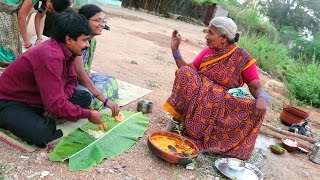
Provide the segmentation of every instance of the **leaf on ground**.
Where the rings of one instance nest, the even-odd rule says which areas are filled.
[[[59,161],[61,162],[69,159],[69,169],[72,171],[77,171],[86,169],[94,166],[102,162],[103,159],[106,158],[112,159],[121,154],[127,150],[136,142],[138,138],[143,136],[143,135],[147,129],[149,123],[148,119],[143,116],[141,112],[137,113],[122,111],[126,119],[121,122],[117,122],[107,114],[103,116],[103,121],[108,125],[108,129],[104,135],[97,139],[94,138],[88,134],[88,129],[98,130],[99,129],[98,125],[93,124],[89,122],[78,129],[71,133],[58,144],[50,155],[50,161]]]

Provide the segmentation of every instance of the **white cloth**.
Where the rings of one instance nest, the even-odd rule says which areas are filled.
[[[237,26],[234,21],[230,18],[226,17],[216,17],[211,20],[209,24],[216,27],[224,29],[227,33],[226,36],[230,39],[234,39],[235,36],[237,32]]]

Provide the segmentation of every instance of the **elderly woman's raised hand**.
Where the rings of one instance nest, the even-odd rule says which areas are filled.
[[[181,41],[181,37],[177,30],[175,29],[172,34],[171,41],[171,46],[172,52],[176,52],[179,48],[179,46]]]

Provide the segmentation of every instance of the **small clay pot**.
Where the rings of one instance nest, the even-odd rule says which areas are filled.
[[[283,107],[283,111],[284,109],[285,111],[290,113],[291,114],[296,116],[302,119],[304,119],[308,118],[309,115],[310,114],[300,109],[290,105],[286,105]]]
[[[283,138],[282,141],[282,147],[284,148],[289,152],[293,152],[298,150],[298,142],[296,140],[289,138]]]
[[[285,153],[285,152],[284,148],[283,150],[279,150],[275,148],[275,145],[271,145],[269,146],[271,151],[275,154],[279,154],[280,155]]]
[[[298,148],[301,152],[306,153],[306,154],[310,152],[310,149],[307,147],[301,144],[298,144]]]
[[[302,120],[303,119],[290,113],[285,110],[282,110],[281,115],[280,113],[280,118],[283,123],[290,126],[293,124],[300,123]]]

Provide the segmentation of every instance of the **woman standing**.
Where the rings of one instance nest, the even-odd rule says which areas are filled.
[[[173,116],[173,120],[182,123],[183,134],[188,137],[194,140],[198,146],[202,149],[212,148],[212,153],[226,155],[242,159],[249,159],[252,153],[257,136],[264,117],[269,100],[269,96],[265,93],[256,68],[256,60],[251,57],[245,50],[237,46],[235,42],[239,41],[239,33],[237,33],[237,27],[232,19],[225,17],[218,17],[211,20],[206,37],[207,47],[202,50],[192,63],[189,64],[185,62],[180,53],[179,48],[181,38],[178,32],[174,30],[172,35],[171,46],[173,56],[179,69],[176,72],[176,76],[171,95],[164,104],[164,108]],[[246,83],[251,93],[255,99],[243,98],[235,97],[228,93],[229,89],[241,87]],[[167,130],[171,130],[174,126],[170,121],[167,126]]]
[[[66,9],[70,4],[70,0],[40,0],[42,2],[41,7],[34,7],[37,11],[35,18],[35,25],[37,37],[36,43],[32,44],[29,39],[27,29],[28,22],[27,17],[36,3],[38,5],[39,0],[5,0],[0,0],[0,58],[0,64],[7,64],[13,61],[18,55],[22,53],[22,46],[27,49],[31,48],[35,45],[42,42],[42,36],[44,24],[45,16],[46,11],[55,11],[60,12]],[[20,39],[20,34],[23,40],[23,44],[21,44]]]

